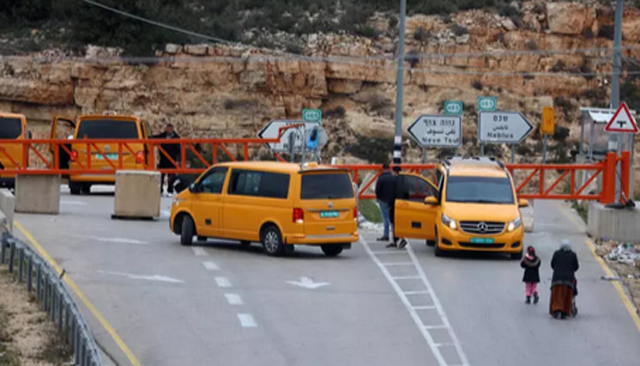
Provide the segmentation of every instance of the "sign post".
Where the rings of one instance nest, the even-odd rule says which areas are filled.
[[[617,147],[618,155],[620,155],[622,150],[622,145],[624,142],[624,135],[627,134],[634,135],[638,133],[638,127],[634,118],[628,108],[626,103],[623,101],[605,128],[605,132],[617,133]],[[621,190],[621,185],[618,179],[616,179],[616,186],[615,195],[616,201],[619,201]],[[619,176],[621,163],[616,165],[617,176]],[[631,170],[631,174],[634,175],[635,171]],[[633,199],[633,197],[626,197],[626,199]],[[631,186],[630,189],[634,189]]]
[[[542,157],[543,164],[546,164],[546,160],[548,137],[549,135],[553,135],[555,132],[555,109],[552,107],[544,107],[543,109],[542,122],[540,130],[543,136],[543,159]]]
[[[529,135],[533,128],[532,124],[519,112],[510,112],[497,111],[493,112],[480,112],[478,118],[478,140],[482,143],[498,144],[502,143],[511,145],[511,161],[515,162],[515,147]]]
[[[422,115],[407,129],[410,135],[424,150],[423,159],[427,159],[426,149],[435,147],[446,148],[458,148],[462,142],[462,118],[459,116],[437,115]]]

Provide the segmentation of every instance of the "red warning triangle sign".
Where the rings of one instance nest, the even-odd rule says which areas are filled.
[[[604,129],[608,132],[625,133],[630,133],[635,134],[639,132],[638,127],[635,120],[631,114],[625,102],[623,102],[619,107],[612,118]]]

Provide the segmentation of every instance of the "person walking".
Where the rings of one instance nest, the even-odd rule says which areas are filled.
[[[531,246],[529,246],[525,255],[521,262],[521,266],[524,270],[524,274],[522,280],[525,284],[525,294],[526,298],[525,303],[530,305],[531,301],[531,297],[533,296],[533,303],[537,304],[539,300],[539,294],[538,296],[537,286],[540,281],[539,270],[541,264],[541,260],[536,254],[535,249]]]
[[[392,199],[389,203],[389,217],[393,232],[393,242],[385,246],[388,248],[396,247],[400,249],[406,247],[407,242],[404,238],[400,238],[396,236],[395,215],[395,203],[396,199],[401,198],[408,198],[408,192],[405,193],[403,187],[403,180],[401,174],[400,176],[401,168],[398,166],[394,166],[393,171]]]
[[[551,261],[551,266],[553,270],[549,313],[555,318],[560,318],[564,319],[568,316],[573,315],[573,298],[575,295],[577,281],[575,275],[579,268],[579,263],[576,253],[572,251],[570,241],[566,239],[562,241],[560,249],[555,252]]]
[[[160,144],[161,151],[160,152],[160,158],[158,166],[159,169],[173,169],[177,168],[169,158],[169,157],[177,163],[179,159],[181,149],[179,143],[166,143],[164,144]],[[167,124],[164,132],[151,137],[155,139],[179,139],[180,137],[174,130],[174,126],[171,124]],[[174,184],[175,174],[169,173],[170,174],[161,173],[161,193],[164,193],[163,187],[165,182],[165,175],[167,178],[167,193],[172,194],[174,193]]]
[[[392,202],[394,193],[394,177],[392,174],[388,164],[383,164],[383,172],[378,178],[376,183],[375,190],[376,197],[381,213],[383,221],[383,236],[377,239],[379,241],[389,241],[390,213],[390,202]]]

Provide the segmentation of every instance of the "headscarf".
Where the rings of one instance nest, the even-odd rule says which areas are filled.
[[[571,242],[567,239],[563,239],[561,243],[560,249],[564,251],[571,251]]]

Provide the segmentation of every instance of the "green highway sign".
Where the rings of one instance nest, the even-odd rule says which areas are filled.
[[[497,106],[497,101],[496,97],[484,97],[480,96],[482,97],[478,97],[478,111],[485,112],[492,112],[496,110]]]
[[[460,101],[445,101],[444,105],[444,109],[445,115],[462,115],[463,113],[463,103]]]
[[[302,113],[302,117],[303,121],[308,122],[316,122],[321,123],[322,119],[322,111],[319,109],[303,109]]]

